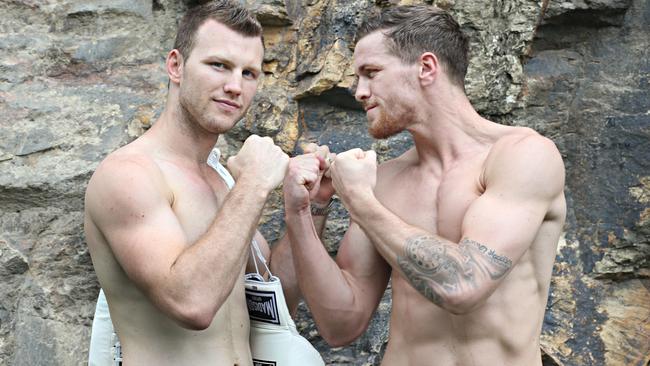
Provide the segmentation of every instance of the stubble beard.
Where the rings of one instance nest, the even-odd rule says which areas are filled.
[[[181,118],[185,121],[186,127],[195,130],[202,130],[212,134],[221,134],[228,131],[243,117],[243,113],[232,121],[226,116],[217,115],[217,113],[211,114],[207,111],[208,108],[201,109],[200,107],[192,103],[188,98],[181,95],[179,99],[180,113],[182,114]],[[226,126],[227,122],[231,122],[230,123]]]
[[[399,133],[405,130],[406,127],[412,116],[408,113],[397,114],[389,115],[382,106],[377,107],[381,109],[377,119],[374,123],[370,123],[368,129],[369,133],[373,138],[380,139],[386,139]]]

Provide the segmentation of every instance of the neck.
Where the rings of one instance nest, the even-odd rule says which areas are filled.
[[[434,162],[444,167],[450,165],[467,154],[472,153],[484,145],[491,142],[498,125],[483,118],[475,111],[462,89],[455,87],[431,89],[425,96],[421,113],[416,116],[417,122],[409,126],[408,130],[413,137],[420,163]]]
[[[167,152],[176,157],[183,159],[194,161],[200,164],[206,162],[209,154],[217,142],[219,135],[207,131],[200,127],[181,107],[178,98],[173,98],[171,89],[165,108],[158,119],[148,132],[151,136],[159,142]]]

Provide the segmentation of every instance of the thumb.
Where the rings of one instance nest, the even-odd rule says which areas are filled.
[[[356,159],[363,159],[365,156],[365,154],[363,150],[359,148],[353,148],[339,155],[342,157],[346,157],[351,156],[355,158]]]
[[[312,142],[307,144],[302,147],[303,151],[304,154],[317,152],[316,151],[318,150],[318,146],[317,144]]]
[[[233,156],[232,156],[227,159],[226,165],[228,169],[232,174],[233,176],[237,177],[238,175],[238,170],[236,156],[237,155]]]
[[[374,150],[369,150],[365,152],[365,157],[364,155],[363,160],[368,161],[372,161],[370,162],[376,163],[377,158],[376,153]]]
[[[234,167],[235,161],[236,156],[230,156],[227,160],[226,164],[229,169],[232,167]]]

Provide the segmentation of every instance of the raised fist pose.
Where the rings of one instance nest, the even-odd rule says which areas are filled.
[[[247,112],[257,88],[263,61],[262,29],[254,15],[234,1],[209,1],[190,8],[180,24],[174,48],[167,56],[166,67],[170,83],[165,109],[150,129],[139,138],[109,155],[98,167],[90,181],[86,192],[85,233],[96,273],[102,288],[94,320],[89,359],[90,366],[114,365],[123,362],[127,365],[253,365],[244,275],[254,243],[267,259],[271,259],[269,246],[256,229],[263,208],[270,192],[280,184],[286,173],[289,157],[267,137],[250,136],[237,155],[229,159],[228,166],[237,183],[219,162],[219,152],[213,149],[220,135],[228,131]],[[288,242],[284,237],[273,249],[270,271],[282,279],[289,308],[295,309],[298,294]]]
[[[530,129],[500,125],[484,119],[474,110],[464,92],[464,80],[467,67],[467,39],[450,15],[432,6],[391,6],[362,25],[355,48],[353,64],[358,80],[355,96],[366,111],[369,131],[374,138],[385,138],[404,130],[411,134],[415,147],[377,167],[375,152],[356,149],[338,154],[330,168],[334,188],[349,212],[352,221],[333,260],[325,249],[310,217],[288,210],[286,220],[299,285],[322,337],[334,347],[350,343],[365,331],[388,283],[392,279],[392,309],[389,342],[381,365],[476,365],[542,365],[539,339],[557,245],[565,217],[563,160],[553,143]]]

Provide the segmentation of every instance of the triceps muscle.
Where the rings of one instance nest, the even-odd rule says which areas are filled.
[[[465,291],[478,288],[481,282],[487,280],[497,280],[504,276],[512,266],[511,258],[498,254],[492,249],[480,243],[466,238],[458,244],[451,244],[433,236],[420,235],[407,239],[403,255],[396,258],[400,268],[413,287],[424,296],[436,304],[443,307],[448,304],[449,299]]]

